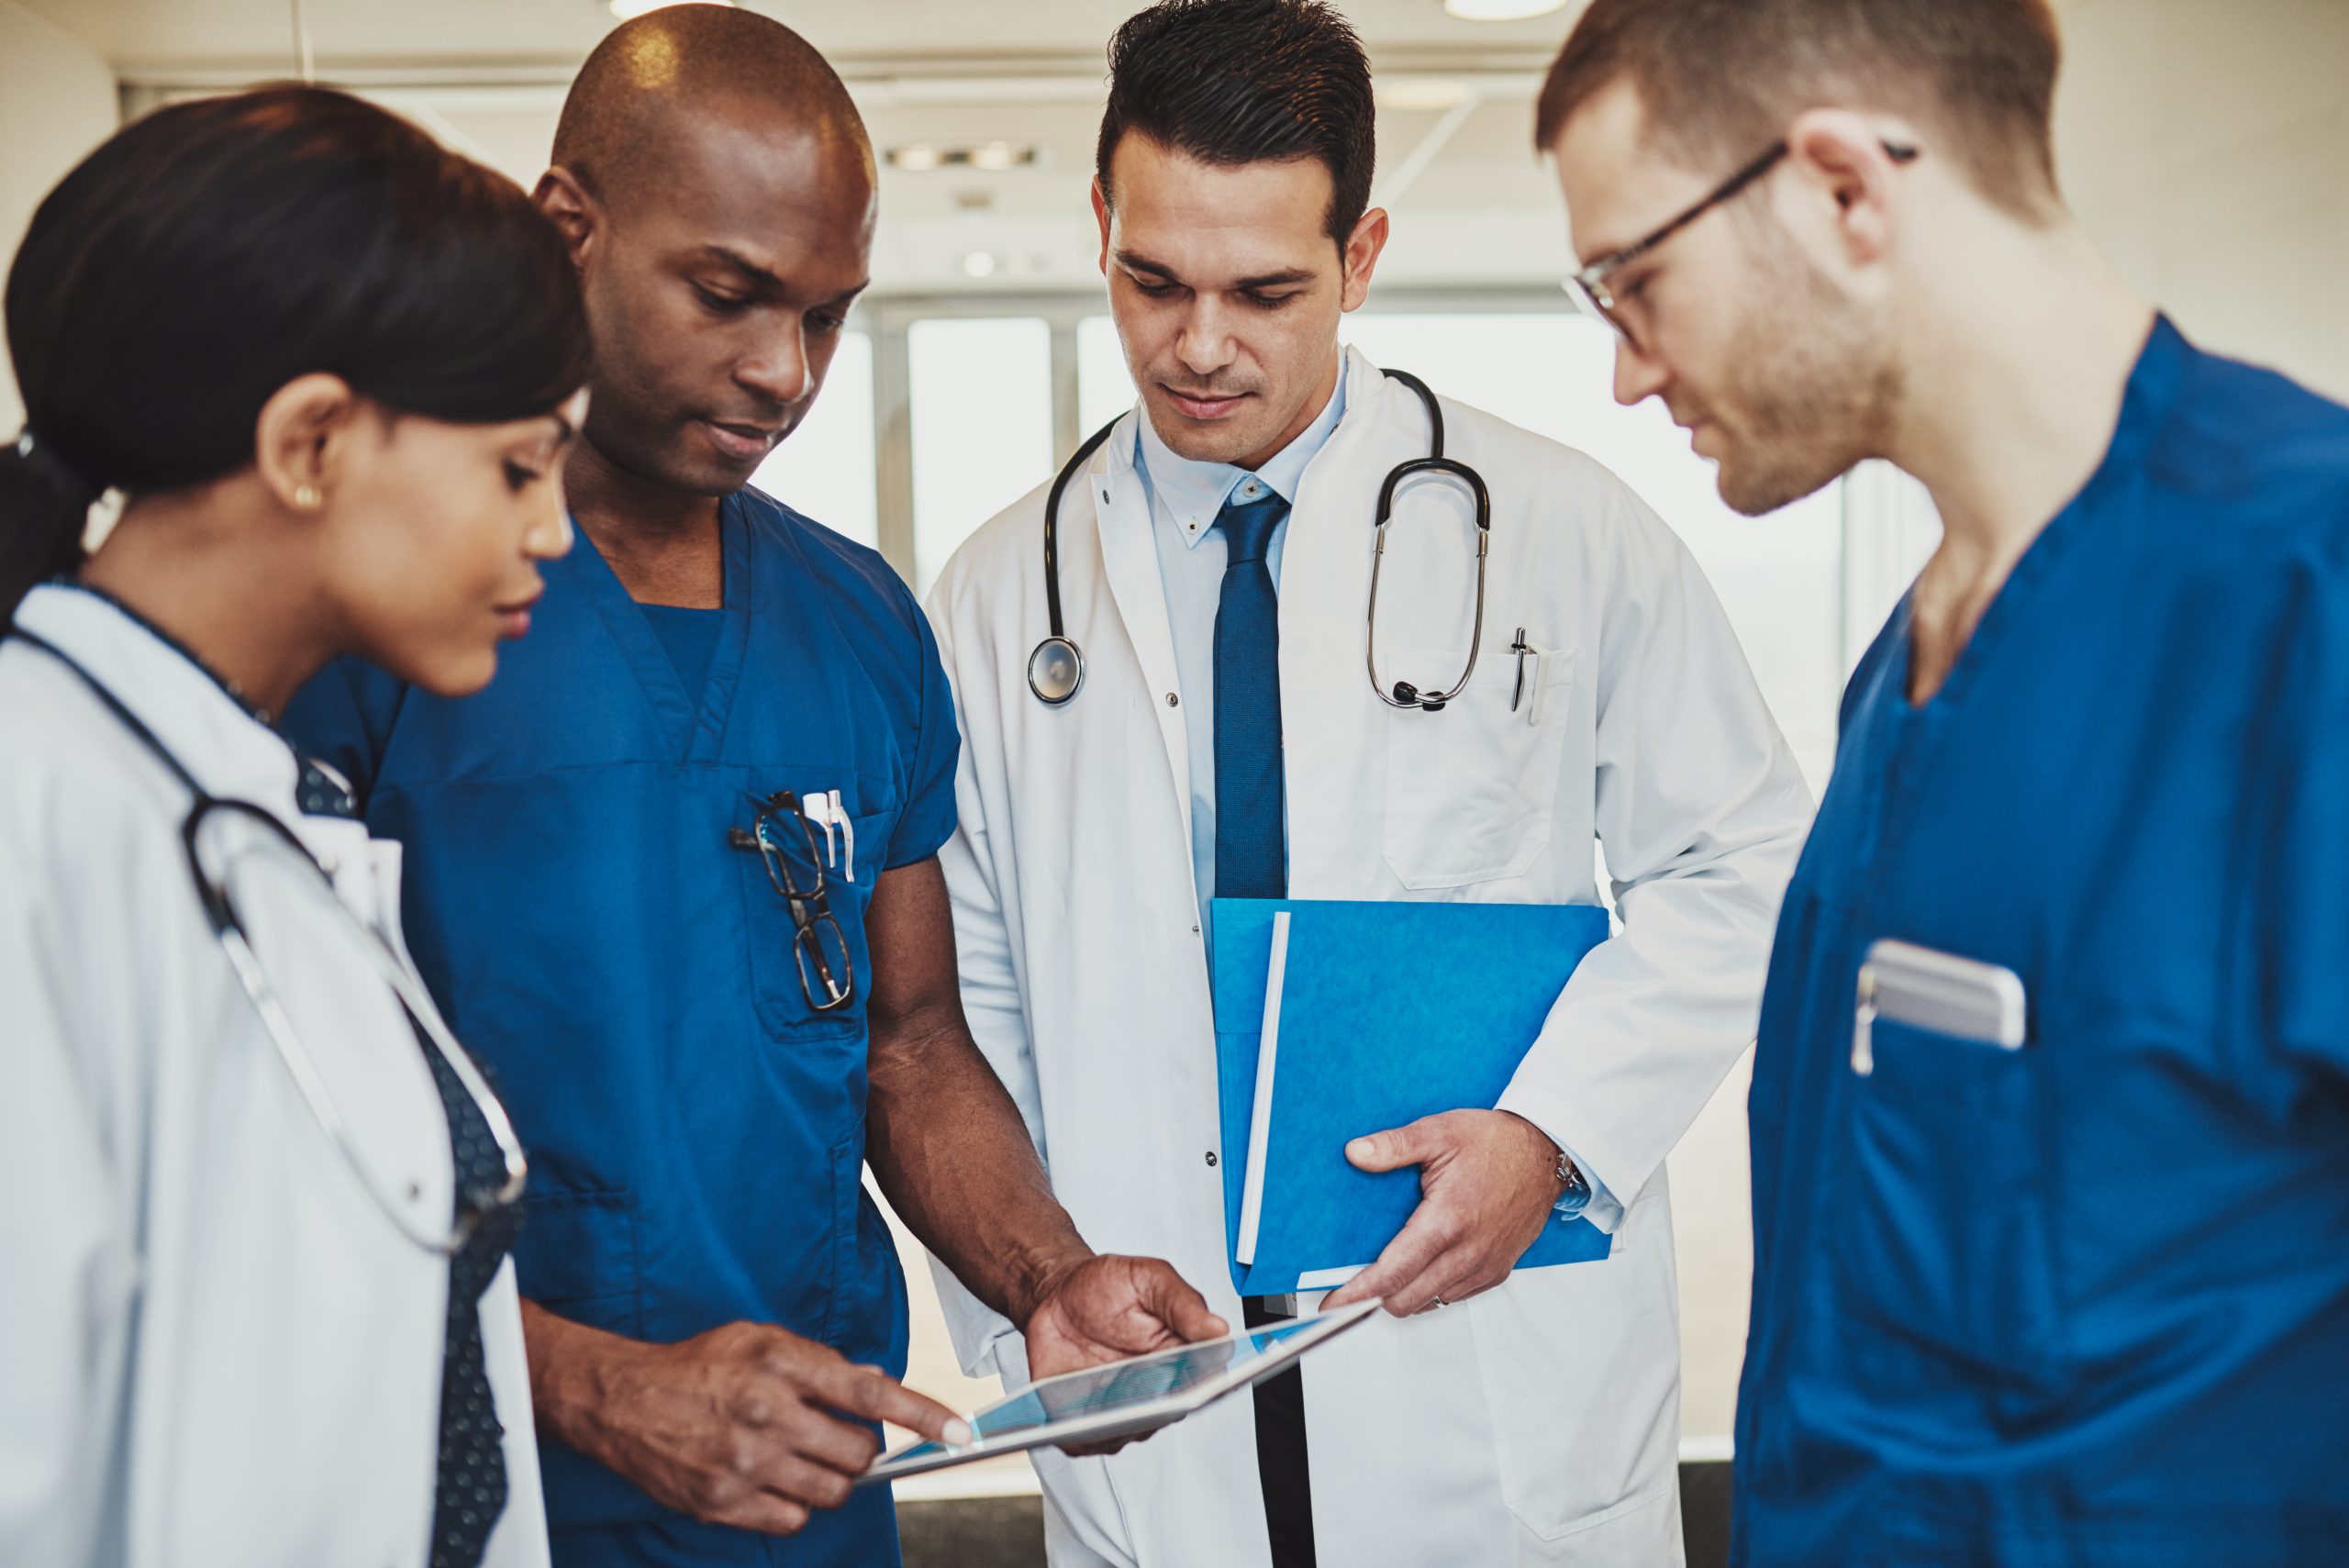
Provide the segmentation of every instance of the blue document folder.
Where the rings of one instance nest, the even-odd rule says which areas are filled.
[[[1373,1262],[1408,1219],[1420,1195],[1418,1167],[1374,1174],[1352,1167],[1342,1151],[1348,1140],[1450,1109],[1491,1107],[1502,1094],[1580,960],[1609,934],[1607,912],[1596,906],[1215,899],[1211,965],[1217,1027],[1227,1235],[1236,1246],[1243,1232],[1243,1204],[1251,1164],[1261,1166],[1250,1263],[1230,1260],[1235,1286],[1247,1296],[1329,1287],[1338,1275]],[[1554,1219],[1517,1266],[1536,1267],[1606,1258],[1612,1240],[1585,1219]],[[1252,1149],[1276,914],[1287,917],[1263,1151]]]

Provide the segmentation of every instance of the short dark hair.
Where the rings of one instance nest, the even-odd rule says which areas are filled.
[[[323,88],[286,85],[166,106],[117,132],[64,177],[39,206],[6,280],[5,325],[33,442],[0,449],[0,625],[36,582],[78,566],[85,510],[103,490],[161,493],[217,480],[253,463],[260,410],[284,384],[309,372],[333,373],[386,409],[458,424],[498,424],[552,412],[589,378],[592,350],[576,272],[558,230],[509,180],[440,147],[419,128],[359,99]]]
[[[1097,175],[1106,202],[1111,199],[1111,161],[1121,138],[1130,129],[1203,162],[1223,165],[1314,158],[1329,170],[1334,188],[1324,228],[1342,247],[1368,206],[1375,163],[1375,105],[1368,61],[1353,26],[1325,0],[1162,0],[1121,23],[1109,44],[1110,87],[1097,149]]]
[[[1642,101],[1648,132],[1667,153],[1695,168],[1726,166],[1758,154],[1803,110],[1828,105],[1905,113],[1943,133],[1950,159],[1986,198],[2020,217],[2043,216],[2056,195],[2050,120],[2061,52],[2057,23],[2047,0],[1594,0],[1548,72],[1536,114],[1536,149],[1552,149],[1573,115],[1617,80],[1631,81]]]

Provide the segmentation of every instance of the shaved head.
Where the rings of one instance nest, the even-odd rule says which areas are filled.
[[[823,57],[796,32],[762,15],[727,6],[694,4],[665,6],[617,27],[590,55],[570,90],[558,125],[551,159],[607,205],[620,205],[646,181],[672,173],[681,136],[715,117],[781,136],[809,139],[854,155],[871,175],[874,157],[862,118],[841,79]]]
[[[596,352],[596,376],[574,488],[591,487],[598,464],[673,495],[710,497],[738,490],[812,405],[853,302],[867,284],[877,188],[872,146],[850,95],[829,65],[797,34],[762,15],[714,5],[680,5],[654,11],[615,28],[586,61],[568,97],[537,201],[565,236],[580,274]]]

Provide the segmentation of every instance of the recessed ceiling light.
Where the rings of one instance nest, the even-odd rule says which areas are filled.
[[[994,141],[968,146],[941,146],[914,144],[888,149],[883,153],[883,161],[891,168],[906,172],[927,172],[945,168],[966,168],[993,172],[1039,164],[1041,152],[1035,145]]]
[[[673,4],[686,3],[716,4],[731,7],[735,0],[608,0],[608,9],[614,17],[624,22]]]
[[[1404,76],[1379,82],[1375,90],[1379,107],[1398,111],[1443,111],[1457,106],[1470,96],[1470,88],[1463,82],[1448,78]]]
[[[975,250],[966,254],[963,260],[963,270],[966,276],[975,279],[985,279],[993,275],[996,269],[996,258],[990,251]]]
[[[1556,11],[1563,7],[1565,0],[1443,0],[1445,12],[1457,18],[1479,21],[1509,21],[1525,19]]]

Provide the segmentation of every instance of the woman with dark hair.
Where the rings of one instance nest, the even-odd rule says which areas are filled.
[[[269,717],[328,659],[357,653],[434,694],[466,694],[490,680],[501,640],[526,631],[544,562],[569,546],[558,465],[582,417],[588,341],[574,274],[556,234],[517,188],[377,108],[326,90],[285,86],[159,110],[100,146],[39,206],[8,280],[5,315],[28,420],[0,465],[0,1562],[470,1565],[542,1562],[547,1553],[508,1248],[523,1158],[498,1101],[435,1013],[397,936],[398,851],[332,810],[339,792],[281,740]]]

